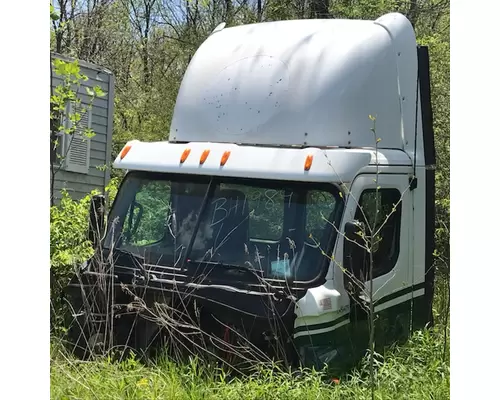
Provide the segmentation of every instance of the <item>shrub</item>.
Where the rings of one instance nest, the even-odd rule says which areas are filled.
[[[61,300],[62,291],[76,268],[93,255],[92,243],[87,238],[89,219],[89,209],[91,197],[100,192],[95,190],[80,200],[73,200],[65,189],[63,190],[60,203],[51,207],[50,212],[50,262],[52,317],[53,329],[57,325],[58,316],[63,307]],[[109,204],[113,201],[117,191],[118,179],[113,179],[106,188],[105,193],[108,199]]]

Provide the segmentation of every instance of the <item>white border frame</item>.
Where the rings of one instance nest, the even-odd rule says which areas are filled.
[[[0,339],[5,367],[2,372],[1,398],[49,398],[49,230],[49,171],[43,167],[49,164],[49,118],[49,53],[48,2],[29,0],[21,5],[17,2],[5,2],[3,12],[7,16],[0,29],[4,62],[0,64],[3,77],[2,118],[2,144],[4,168],[2,178],[1,208],[3,220],[2,265],[4,284],[2,288],[3,305]],[[477,0],[473,2],[452,1],[452,78],[453,92],[451,129],[453,138],[452,167],[452,311],[452,355],[452,399],[495,398],[499,355],[496,303],[500,270],[497,251],[500,240],[495,229],[500,221],[496,202],[492,202],[490,211],[484,201],[497,198],[498,184],[495,165],[500,144],[499,120],[500,100],[500,76],[496,59],[500,31],[497,19],[500,11],[500,2]],[[27,98],[32,107],[25,108]]]

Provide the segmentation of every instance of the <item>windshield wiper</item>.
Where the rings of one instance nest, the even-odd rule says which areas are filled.
[[[186,263],[189,255],[192,250],[196,237],[198,231],[202,220],[202,217],[206,208],[210,194],[213,194],[214,188],[215,190],[213,176],[211,178],[206,191],[201,205],[199,211],[198,216],[196,220],[195,225],[183,258],[180,266],[181,270],[184,269]]]

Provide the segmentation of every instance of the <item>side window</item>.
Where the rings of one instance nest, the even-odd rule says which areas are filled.
[[[137,246],[144,246],[159,242],[165,237],[167,218],[169,217],[171,208],[170,199],[170,181],[151,181],[143,184],[136,193],[135,199],[128,211],[124,223],[124,230],[125,244]]]
[[[373,278],[386,274],[391,271],[394,267],[398,259],[400,248],[401,214],[401,194],[399,190],[395,189],[364,190],[359,200],[359,205],[355,215],[355,219],[366,224],[366,235],[370,236],[370,226],[374,233],[378,232],[373,250]],[[369,271],[369,257],[365,257],[365,272]]]

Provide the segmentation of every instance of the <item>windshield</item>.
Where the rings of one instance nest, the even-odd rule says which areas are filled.
[[[259,270],[264,278],[293,279],[297,281],[311,281],[319,275],[327,260],[321,250],[328,251],[334,242],[336,230],[333,225],[338,223],[342,206],[338,188],[331,184],[327,184],[234,178],[132,172],[127,175],[116,198],[110,214],[108,231],[105,246],[119,249],[144,257],[147,263],[178,267],[186,264],[206,262]]]

